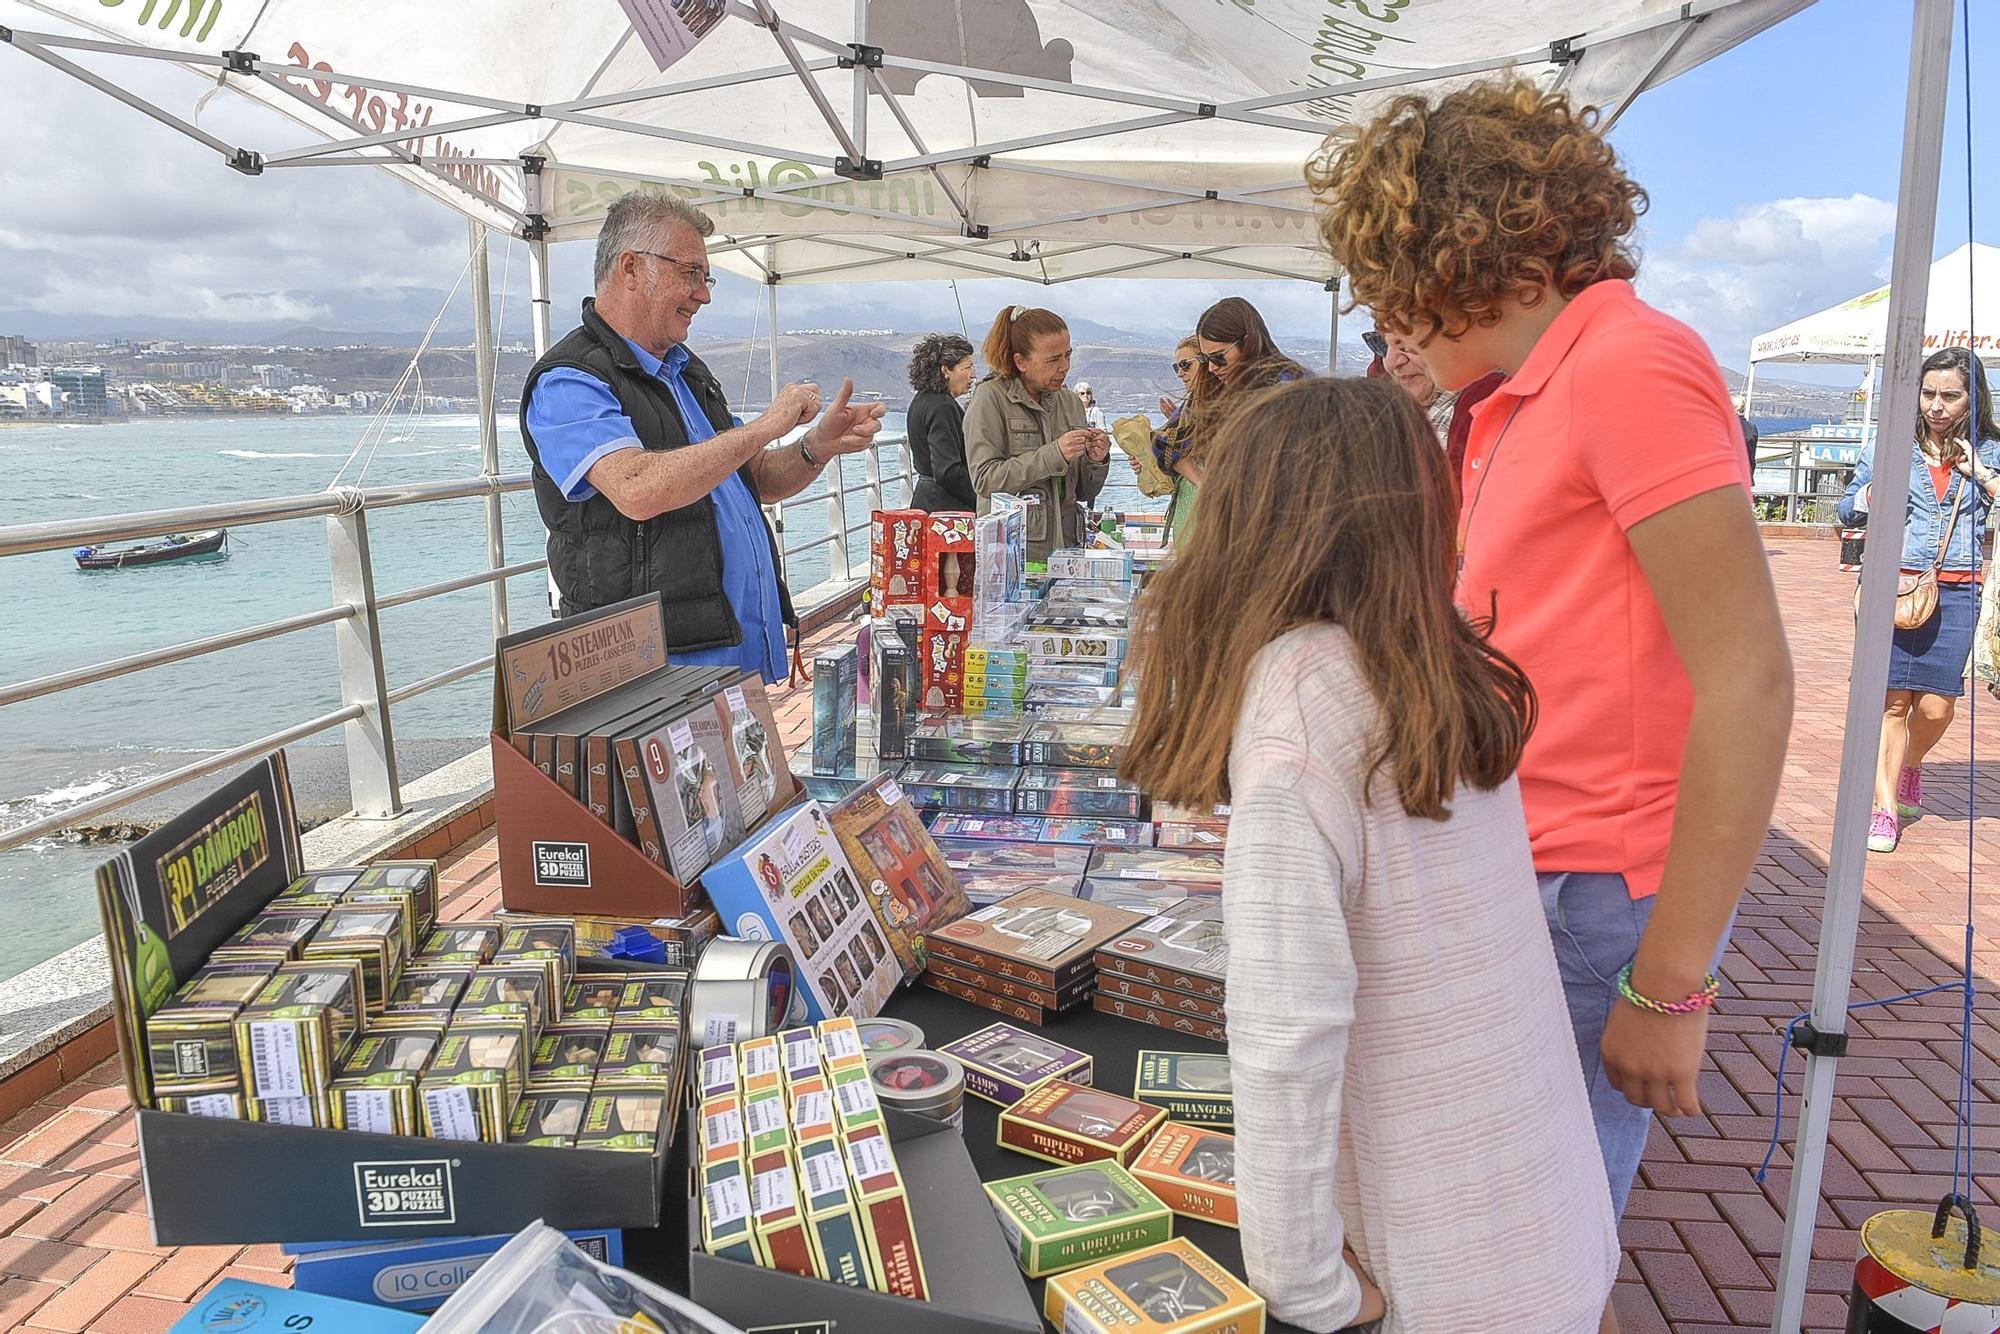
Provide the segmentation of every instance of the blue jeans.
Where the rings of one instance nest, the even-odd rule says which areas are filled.
[[[1623,876],[1617,873],[1541,873],[1537,879],[1581,1062],[1593,1120],[1610,1188],[1615,1215],[1621,1218],[1644,1150],[1652,1112],[1634,1105],[1607,1081],[1601,1057],[1601,1043],[1612,1007],[1618,1000],[1616,976],[1633,958],[1652,912],[1653,896],[1633,900]]]

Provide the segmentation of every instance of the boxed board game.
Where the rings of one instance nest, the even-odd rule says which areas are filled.
[[[309,1329],[350,1334],[414,1334],[426,1323],[422,1316],[381,1306],[224,1277],[206,1292],[194,1298],[191,1309],[167,1329],[167,1334],[288,1334]]]
[[[982,988],[950,979],[928,969],[920,979],[920,985],[993,1012],[1013,1021],[1035,1027],[1045,1026],[1055,1018],[1056,1014],[1030,1001],[1013,999]]]
[[[426,965],[477,966],[491,961],[503,934],[503,927],[496,921],[464,920],[435,928],[417,954],[415,962]]]
[[[714,697],[726,739],[725,752],[737,792],[737,803],[745,829],[755,828],[770,812],[782,809],[793,800],[799,786],[786,760],[772,703],[761,679],[753,676],[725,687]]]
[[[965,814],[960,812],[944,811],[930,817],[928,827],[934,839],[978,840],[1020,842],[1033,842],[1040,839],[1045,829],[1045,821],[1039,817]]]
[[[1220,851],[1227,846],[1228,824],[1196,824],[1168,821],[1156,821],[1155,845],[1162,848]]]
[[[969,901],[975,908],[985,908],[1025,889],[1041,889],[1066,895],[1076,895],[1082,881],[1075,872],[1056,870],[1038,870],[1027,868],[971,868],[959,872],[959,879]]]
[[[751,1203],[747,1164],[738,1156],[723,1158],[706,1163],[701,1170],[700,1240],[702,1250],[709,1255],[755,1265],[760,1263],[751,1214]]]
[[[904,1183],[886,1132],[881,1125],[869,1125],[845,1136],[844,1142],[861,1225],[868,1247],[873,1284],[878,1290],[920,1301],[927,1299],[927,1280]]]
[[[871,606],[878,616],[895,606],[922,606],[925,599],[922,579],[925,528],[930,515],[921,509],[875,510],[871,516],[870,581]]]
[[[571,1020],[549,1026],[536,1041],[532,1050],[525,1088],[531,1093],[571,1089],[588,1089],[594,1080],[599,1062],[611,1037],[610,1030],[592,1023]]]
[[[987,1196],[1026,1276],[1040,1278],[1097,1261],[1159,1245],[1172,1235],[1172,1214],[1166,1205],[1122,1167],[1107,1161],[1054,1168],[984,1184]]]
[[[1226,998],[1228,947],[1223,928],[1219,894],[1187,898],[1100,949],[1097,961],[1100,977],[1114,975],[1220,1005]]]
[[[788,1135],[781,1134],[775,1147],[759,1154],[753,1147],[750,1165],[752,1227],[760,1263],[763,1267],[810,1277],[823,1277],[817,1270],[811,1237],[800,1203],[798,1184]]]
[[[547,976],[551,1022],[561,1017],[561,1001],[566,988],[575,974],[578,955],[578,932],[575,923],[567,918],[525,917],[510,914],[502,918],[503,936],[492,962],[497,965],[529,964],[542,966]]]
[[[1060,988],[1046,987],[1032,981],[1003,976],[945,958],[932,958],[928,969],[929,975],[979,989],[1005,998],[1038,1006],[1051,1018],[1088,1001],[1096,985],[1095,973],[1084,973]]]
[[[1121,685],[1121,672],[1116,666],[1093,664],[1035,663],[1026,668],[1026,682],[1031,685],[1072,685],[1114,687]]]
[[[928,515],[925,522],[919,592],[924,606],[930,607],[942,602],[962,606],[969,617],[974,595],[976,551],[974,537],[975,515],[967,512],[937,511]]]
[[[442,1041],[443,1027],[377,1029],[363,1033],[328,1089],[328,1104],[333,1128],[381,1134],[414,1135],[421,1132],[417,1090],[422,1075]]]
[[[238,1059],[246,1093],[258,1099],[311,1099],[323,1094],[353,1045],[361,1024],[361,963],[349,958],[282,964],[252,1001],[239,1014],[234,1028]]]
[[[1000,1146],[1052,1162],[1069,1163],[1109,1160],[1127,1166],[1168,1116],[1164,1110],[1101,1089],[1052,1079],[1000,1114],[998,1136]]]
[[[828,820],[863,889],[864,898],[900,964],[904,981],[915,977],[928,958],[927,933],[964,915],[972,909],[956,876],[895,779],[883,775],[862,786],[827,811]]]
[[[1095,971],[1094,950],[1139,924],[1141,917],[1125,910],[1084,902],[1045,890],[1030,889],[979,911],[932,934],[932,953],[992,973],[1034,983],[1058,991]]]
[[[367,902],[384,891],[407,891],[414,895],[416,921],[407,938],[413,942],[421,940],[435,924],[439,868],[435,860],[389,860],[370,863],[342,896],[344,902]]]
[[[1192,898],[1217,898],[1221,887],[1213,882],[1099,878],[1086,876],[1076,892],[1078,898],[1142,913],[1148,917],[1156,916]]]
[[[880,1011],[903,974],[863,896],[859,881],[819,803],[809,799],[781,813],[706,871],[702,881],[730,936],[784,941],[798,962],[799,995],[811,1020],[850,1014],[872,1016]]]
[[[1165,1009],[1134,1000],[1100,989],[1092,998],[1092,1005],[1097,1011],[1193,1037],[1220,1043],[1227,1043],[1227,1031],[1224,1022],[1205,1018],[1185,1011]]]
[[[371,1014],[379,1014],[407,956],[407,941],[404,935],[404,913],[394,905],[343,905],[330,909],[301,954],[306,961],[353,957],[361,963],[364,1005]]]
[[[653,1088],[626,1088],[592,1089],[573,1146],[578,1149],[653,1154],[660,1143],[672,1140],[678,1097]]]
[[[1044,1311],[1049,1323],[1066,1334],[1264,1334],[1266,1311],[1264,1300],[1186,1239],[1178,1237],[1148,1251],[1122,1256],[1051,1278],[1044,1293]]]
[[[670,1025],[621,1026],[611,1029],[598,1061],[592,1087],[599,1091],[630,1088],[648,1088],[670,1093],[678,1092],[681,1070],[682,1033],[678,1027]]]
[[[823,649],[813,658],[813,689],[812,772],[816,774],[834,774],[853,762],[856,752],[856,723],[858,679],[857,647],[852,641]]]
[[[1014,785],[1021,771],[1011,767],[991,765],[952,765],[913,760],[905,764],[896,776],[901,788],[918,809],[927,814],[943,811],[966,813],[1008,814],[1014,812]]]
[[[1038,715],[1042,709],[1057,707],[1073,707],[1094,708],[1113,704],[1121,698],[1121,688],[1115,685],[1104,686],[1045,683],[1029,685],[1022,702],[1029,713]]]
[[[1048,817],[1042,826],[1041,841],[1095,846],[1148,847],[1152,846],[1153,828],[1148,822],[1141,821],[1069,816]]]
[[[476,1018],[456,1020],[448,1029],[418,1088],[425,1134],[432,1138],[505,1143],[510,1120],[525,1086],[531,1050],[524,1023],[518,1018]]]
[[[685,885],[691,883],[722,849],[741,841],[745,827],[722,717],[710,698],[692,701],[675,714],[615,739],[612,749],[632,808],[640,849]]]
[[[1023,762],[1030,765],[1060,767],[1115,770],[1122,754],[1125,731],[1122,727],[1088,724],[1059,724],[1036,721],[1028,730],[1022,748]]]
[[[325,906],[278,906],[274,905],[254,917],[209,955],[205,966],[233,963],[252,963],[274,968],[280,964],[298,959],[328,910]]]
[[[1168,989],[1103,970],[1101,966],[1096,981],[1097,993],[1172,1015],[1183,1015],[1217,1024],[1226,1023],[1226,1009],[1222,1002]]]
[[[1140,786],[1110,770],[1031,766],[1022,769],[1014,793],[1016,811],[1025,814],[1086,817],[1140,821],[1145,819],[1150,805]]]
[[[936,841],[947,862],[955,871],[1012,870],[1045,872],[1053,879],[1081,880],[1091,852],[1088,847],[1064,844],[1047,844],[1025,841],[992,841],[976,838],[937,837]]]
[[[924,711],[940,712],[957,710],[962,705],[964,681],[964,656],[970,639],[971,607],[969,600],[936,600],[927,605],[920,635],[919,648],[920,706]]]
[[[240,1073],[234,1023],[244,1007],[254,1001],[272,976],[272,965],[248,962],[205,966],[145,1022],[146,1056],[155,1089],[163,1091],[201,1090],[237,1083]]]
[[[1223,1053],[1200,1053],[1141,1050],[1138,1055],[1134,1099],[1165,1109],[1173,1120],[1196,1125],[1224,1127],[1233,1126],[1233,1088],[1228,1057]]]
[[[964,1068],[967,1093],[1004,1107],[1011,1106],[1045,1083],[1058,1078],[1080,1086],[1093,1083],[1093,1059],[1088,1053],[1064,1046],[1044,1035],[1004,1023],[997,1023],[939,1047],[940,1051],[955,1057]]]
[[[825,1280],[858,1288],[868,1288],[870,1269],[867,1246],[856,1211],[841,1142],[837,1137],[825,1136],[801,1141],[797,1147],[797,1166],[802,1195],[802,1206],[810,1236],[816,1271]]]
[[[925,715],[919,719],[910,736],[909,748],[911,760],[941,764],[1019,766],[1022,762],[1023,743],[1028,727],[1018,720]]]
[[[921,693],[916,625],[911,622],[877,620],[870,641],[875,732],[874,754],[878,759],[899,760],[909,756],[909,739]],[[907,639],[902,630],[908,625],[912,632]]]
[[[578,958],[612,957],[608,952],[620,931],[637,925],[663,945],[661,963],[667,967],[690,968],[706,943],[722,933],[720,920],[711,907],[705,904],[694,911],[674,917],[655,918],[578,915],[570,919],[576,930]]]
[[[514,1235],[505,1233],[486,1236],[367,1242],[293,1243],[280,1248],[293,1256],[292,1282],[299,1290],[342,1299],[385,1305],[399,1311],[424,1312],[436,1309]],[[568,1239],[596,1259],[615,1266],[624,1264],[623,1233],[618,1228],[568,1232]],[[309,1326],[279,1326],[290,1334],[342,1334],[344,1327],[322,1323]],[[222,1334],[224,1327],[205,1329],[201,1334]]]
[[[1186,1125],[1171,1121],[1162,1126],[1131,1166],[1132,1173],[1178,1214],[1234,1228],[1238,1223],[1233,1136],[1206,1126]]]
[[[1224,859],[1220,851],[1165,849],[1128,849],[1105,847],[1094,852],[1088,874],[1093,878],[1203,882],[1219,885],[1223,879]]]
[[[557,1003],[550,995],[547,973],[539,964],[529,963],[513,966],[496,963],[476,968],[454,1014],[453,1022],[513,1017],[523,1021],[530,1041],[539,1036],[546,1024],[555,1014]]]
[[[1121,548],[1065,548],[1051,551],[1048,558],[1047,573],[1052,580],[1072,580],[1129,585],[1132,578],[1132,553]]]
[[[1121,663],[1125,660],[1129,637],[1122,631],[1041,630],[1031,628],[1022,639],[1037,662]]]

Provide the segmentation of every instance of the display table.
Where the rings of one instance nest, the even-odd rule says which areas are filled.
[[[1084,1005],[1043,1029],[1055,1040],[1093,1055],[1095,1085],[1125,1096],[1131,1095],[1139,1050],[1222,1052],[1223,1046],[1102,1013]],[[883,1014],[918,1025],[924,1031],[927,1047],[934,1048],[998,1022],[1008,1022],[999,1014],[920,986],[899,991]],[[1048,1165],[997,1145],[999,1107],[969,1095],[964,1102],[964,1141],[978,1176],[987,1181],[1022,1175]],[[627,1264],[681,1292],[687,1291],[686,1230],[669,1219],[667,1226],[648,1232],[627,1232]],[[1173,1234],[1185,1237],[1241,1278],[1243,1270],[1239,1232],[1176,1214]],[[1038,1310],[1041,1306],[1044,1282],[1025,1278]],[[1268,1334],[1302,1334],[1296,1327],[1270,1320]],[[685,1148],[676,1145],[676,1162],[685,1164]],[[909,1331],[920,1331],[922,1322],[911,1321]],[[684,1124],[682,1138],[691,1133]]]

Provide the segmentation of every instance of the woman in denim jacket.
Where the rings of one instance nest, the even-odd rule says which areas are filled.
[[[2000,439],[1983,370],[1966,349],[1953,347],[1936,352],[1924,361],[1916,435],[1908,450],[1910,476],[1901,570],[1913,575],[1938,565],[1938,609],[1922,627],[1894,631],[1868,848],[1878,853],[1895,849],[1901,822],[1921,815],[1921,762],[1949,728],[1960,695],[1978,616],[1983,540],[1995,496],[2000,493]],[[1841,523],[1866,523],[1874,463],[1873,451],[1865,452],[1837,509]],[[1977,420],[1977,456],[1968,448],[1968,422]]]

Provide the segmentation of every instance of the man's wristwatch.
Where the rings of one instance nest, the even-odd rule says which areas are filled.
[[[807,443],[809,432],[800,436],[798,442],[798,450],[801,457],[808,465],[817,468],[822,466],[822,462],[813,455]]]

